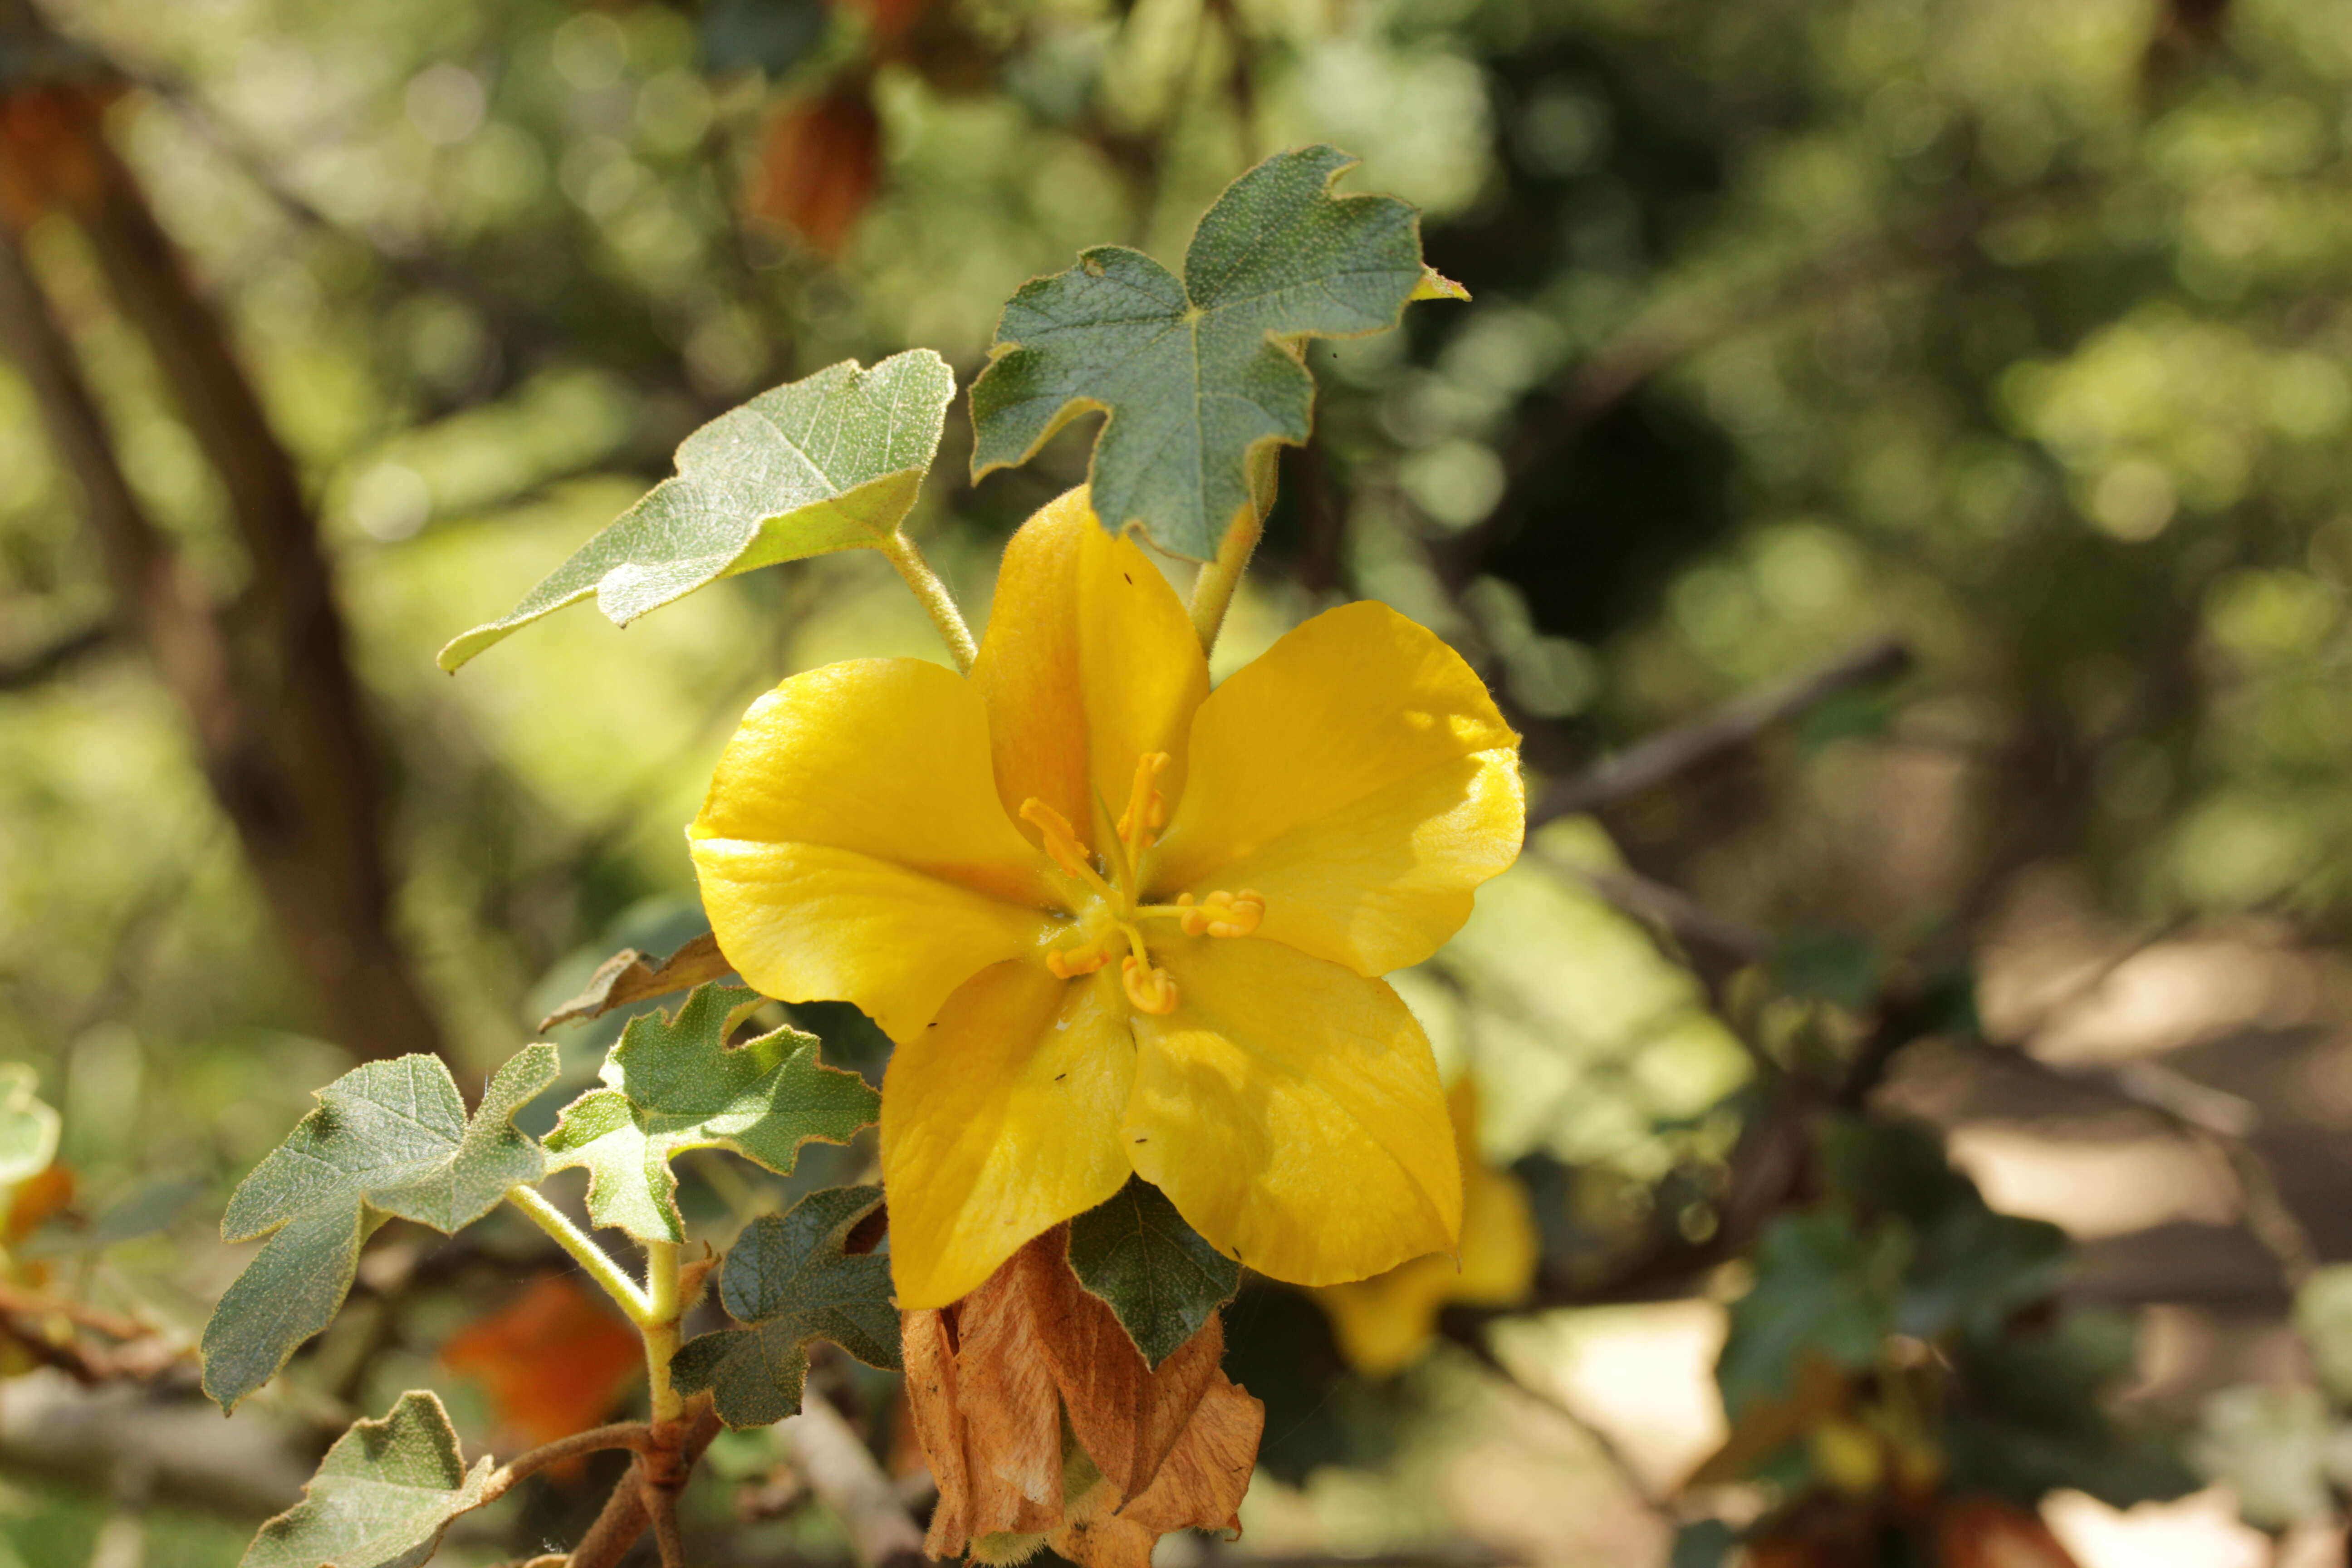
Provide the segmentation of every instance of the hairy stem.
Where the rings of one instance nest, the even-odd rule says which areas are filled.
[[[1211,652],[1237,588],[1261,537],[1276,492],[1276,449],[1269,444],[1251,452],[1248,473],[1255,505],[1228,528],[1214,557],[1202,566],[1194,582],[1189,614],[1204,653]]]
[[[489,1479],[488,1496],[496,1498],[525,1478],[547,1467],[586,1453],[622,1448],[646,1453],[653,1443],[651,1425],[644,1422],[623,1422],[596,1427],[532,1448],[501,1467]]]
[[[509,1190],[507,1199],[537,1224],[603,1288],[642,1331],[652,1321],[654,1307],[646,1291],[597,1244],[533,1187],[520,1184]]]
[[[652,1418],[657,1423],[677,1421],[682,1413],[683,1404],[672,1383],[669,1365],[680,1342],[679,1245],[671,1241],[646,1242],[646,1287],[647,1314],[640,1325],[646,1351]]]
[[[880,548],[925,608],[950,650],[960,671],[969,674],[977,658],[977,644],[948,586],[930,567],[916,544],[902,532],[893,531]]]

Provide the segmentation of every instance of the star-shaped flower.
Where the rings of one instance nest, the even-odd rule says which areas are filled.
[[[790,679],[755,703],[725,751],[690,837],[704,900],[723,952],[750,984],[783,1000],[846,999],[866,1010],[898,1045],[882,1091],[881,1135],[895,1283],[902,1308],[941,1307],[967,1294],[1026,1241],[1144,1177],[1213,1245],[1273,1278],[1308,1286],[1360,1279],[1457,1243],[1464,1194],[1444,1098],[1425,1037],[1381,975],[1428,958],[1468,917],[1474,889],[1517,857],[1525,816],[1516,740],[1475,673],[1435,636],[1380,604],[1352,603],[1308,620],[1211,692],[1204,657],[1180,600],[1133,541],[1104,534],[1079,489],[1041,510],[1008,545],[986,637],[970,679],[908,658],[841,662]]]

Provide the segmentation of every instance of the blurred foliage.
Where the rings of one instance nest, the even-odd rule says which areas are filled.
[[[1647,1254],[1751,1269],[1725,1373],[1734,1410],[1804,1394],[1805,1366],[1832,1367],[1863,1431],[1913,1374],[1888,1346],[1938,1344],[1954,1390],[1936,1445],[1949,1476],[2020,1500],[2057,1481],[2116,1498],[2175,1485],[2098,1413],[2129,1342],[2096,1313],[2052,1308],[2053,1243],[1996,1215],[1911,1135],[1844,1117],[1805,1143],[1818,1184],[1769,1223],[1727,1234],[1732,1177],[1796,1091],[1833,1096],[1885,997],[1958,942],[2020,866],[2058,864],[2137,920],[2272,910],[2334,937],[2352,903],[2347,483],[2352,25],[2338,6],[2238,0],[2201,31],[2140,0],[707,0],[703,5],[390,0],[362,26],[320,0],[58,0],[52,14],[138,79],[112,123],[168,226],[217,295],[320,506],[385,752],[403,918],[470,1087],[613,950],[669,951],[698,930],[681,836],[734,716],[778,676],[841,656],[942,656],[884,563],[858,551],[729,582],[624,634],[583,613],[556,617],[447,682],[433,650],[506,607],[656,479],[688,432],[757,391],[841,360],[935,348],[970,385],[1006,298],[1105,239],[1180,258],[1192,217],[1255,156],[1311,138],[1362,156],[1350,186],[1418,203],[1431,260],[1475,298],[1308,355],[1324,390],[1313,444],[1286,457],[1269,543],[1216,655],[1222,673],[1335,597],[1378,596],[1440,630],[1491,677],[1547,777],[1893,629],[1921,657],[1901,700],[1855,695],[1731,763],[1544,833],[1443,955],[1398,981],[1452,1066],[1484,1085],[1483,1153],[1525,1180],[1559,1299]],[[0,374],[0,1057],[34,1067],[81,1194],[10,1253],[71,1252],[96,1292],[192,1329],[231,1272],[204,1238],[226,1194],[348,1062],[317,1039],[163,693],[127,647],[24,386]],[[1381,1463],[1433,1396],[1434,1363],[1381,1385],[1348,1374],[1311,1305],[1254,1283],[1232,1310],[1234,1374],[1268,1400],[1268,1472]],[[144,501],[219,585],[242,580],[217,486],[69,232],[32,234]],[[962,410],[909,526],[972,605],[1015,521],[1083,470],[1081,436],[968,489]],[[2217,1405],[2200,1451],[2219,1472],[2291,1440],[2267,1521],[2332,1509],[2328,1401],[2266,1392]],[[1632,869],[1763,934],[1780,984],[1848,1009],[1709,990],[1694,945],[1627,919],[1595,878]],[[316,1386],[375,1410],[521,1267],[523,1242],[390,1312],[365,1373],[308,1366]],[[815,1150],[793,1182],[750,1186],[682,1161],[688,1224],[729,1228],[861,1167]],[[0,1511],[0,1563],[86,1559],[97,1514],[47,1500]],[[878,1072],[884,1043],[845,1008],[795,1008],[835,1061]],[[622,1019],[566,1026],[570,1092]],[[838,1548],[807,1521],[745,1527],[751,1542]],[[1800,1492],[1825,1462],[1809,1438],[1782,1455]],[[1883,1190],[1839,1173],[1888,1159]]]

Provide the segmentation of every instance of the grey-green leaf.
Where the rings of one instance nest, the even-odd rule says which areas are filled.
[[[363,1236],[384,1215],[404,1217],[450,1234],[489,1212],[513,1185],[538,1182],[546,1168],[541,1145],[511,1124],[514,1114],[557,1079],[556,1047],[538,1043],[500,1068],[470,1123],[448,1069],[436,1058],[420,1054],[360,1067],[317,1093],[319,1104],[236,1190],[221,1227],[230,1242],[269,1238],[218,1303],[202,1338],[205,1391],[227,1410],[268,1380],[302,1342],[326,1327],[349,1290]]]
[[[800,1145],[814,1139],[844,1143],[878,1113],[878,1097],[856,1074],[823,1065],[817,1037],[785,1027],[731,1050],[724,1045],[730,1021],[761,998],[748,988],[706,984],[691,993],[673,1017],[651,1013],[631,1021],[601,1070],[605,1089],[589,1090],[565,1109],[546,1143],[552,1171],[579,1166],[590,1172],[589,1211],[595,1225],[621,1227],[641,1241],[684,1239],[669,1158],[689,1149],[723,1147],[781,1174],[791,1173]]]
[[[38,1078],[34,1068],[26,1063],[0,1063],[0,1186],[14,1184],[45,1169],[53,1159],[60,1133],[59,1114],[37,1097]]]
[[[1307,337],[1359,337],[1391,328],[1425,278],[1415,208],[1391,197],[1331,195],[1329,185],[1356,160],[1328,145],[1280,153],[1241,175],[1200,220],[1188,247],[1182,280],[1142,253],[1118,246],[1087,249],[1075,268],[1025,284],[1003,310],[989,365],[971,388],[974,477],[1026,461],[1060,427],[1087,412],[1108,414],[1091,462],[1092,505],[1110,531],[1139,521],[1161,548],[1197,559],[1211,557],[1230,524],[1255,503],[1248,472],[1252,455],[1270,443],[1304,444],[1309,433],[1315,382],[1301,360]]]
[[[758,1218],[741,1234],[723,1263],[720,1297],[730,1315],[749,1327],[707,1333],[683,1346],[672,1362],[673,1380],[683,1394],[710,1390],[720,1419],[738,1428],[770,1425],[799,1412],[806,1370],[805,1342],[815,1336],[828,1339],[867,1365],[894,1370],[900,1365],[899,1324],[886,1258],[844,1253],[850,1231],[883,1200],[880,1187],[858,1186],[814,1192],[782,1215]]]
[[[240,1562],[240,1568],[417,1568],[431,1558],[451,1520],[488,1501],[493,1462],[486,1456],[467,1468],[459,1451],[457,1436],[440,1402],[432,1393],[414,1391],[404,1394],[383,1419],[358,1421],[330,1448],[305,1490],[304,1501],[266,1522]]]
[[[1109,1305],[1150,1366],[1156,1367],[1192,1338],[1238,1289],[1241,1265],[1219,1252],[1188,1225],[1159,1188],[1132,1176],[1118,1195],[1071,1220],[1067,1260],[1082,1286]]]
[[[1896,1289],[1906,1258],[1903,1235],[1890,1226],[1867,1236],[1843,1214],[1826,1210],[1783,1213],[1761,1233],[1754,1254],[1754,1286],[1731,1306],[1729,1330],[1717,1362],[1717,1382],[1726,1406],[1735,1423],[1758,1403],[1790,1396],[1802,1363],[1815,1357],[1844,1369],[1872,1366],[1895,1325]]]
[[[620,626],[720,578],[795,559],[889,542],[911,508],[936,451],[955,379],[944,361],[928,349],[891,356],[867,370],[848,360],[762,394],[691,433],[677,449],[677,476],[661,483],[540,583],[509,614],[454,638],[438,656],[442,668],[452,670],[530,622],[594,594],[605,616]]]

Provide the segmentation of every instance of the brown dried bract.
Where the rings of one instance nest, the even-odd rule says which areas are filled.
[[[733,974],[733,966],[719,951],[715,934],[706,933],[692,940],[657,964],[635,949],[624,950],[601,964],[583,989],[540,1021],[539,1031],[544,1033],[565,1022],[594,1018],[636,1001],[669,994]]]
[[[941,1494],[924,1548],[935,1559],[966,1553],[982,1562],[1012,1562],[1044,1544],[1090,1568],[1143,1568],[1158,1536],[1186,1526],[1239,1531],[1235,1510],[1249,1480],[1263,1425],[1263,1405],[1222,1374],[1223,1327],[1215,1318],[1156,1371],[1149,1366],[1108,1305],[1082,1289],[1066,1263],[1066,1231],[1057,1226],[1022,1249],[977,1290],[948,1309],[904,1313],[904,1352],[912,1422]]]

